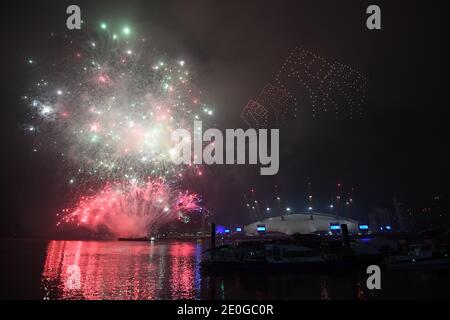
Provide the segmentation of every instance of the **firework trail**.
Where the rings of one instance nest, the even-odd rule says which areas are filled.
[[[84,224],[96,229],[98,224],[104,224],[112,231],[126,230],[135,228],[139,233],[155,221],[167,221],[163,217],[173,217],[173,213],[165,216],[155,206],[153,194],[157,189],[154,181],[162,177],[166,180],[164,187],[160,186],[166,194],[176,193],[177,184],[185,175],[187,170],[201,170],[198,166],[175,166],[171,161],[173,146],[170,139],[171,133],[178,128],[192,128],[193,121],[211,117],[213,112],[211,107],[201,102],[201,92],[192,83],[191,74],[185,61],[170,59],[158,54],[145,38],[137,36],[128,25],[115,32],[105,23],[100,23],[93,36],[67,40],[64,48],[65,56],[45,65],[31,58],[27,61],[37,73],[37,79],[24,99],[30,110],[30,118],[25,130],[36,137],[35,152],[50,148],[59,154],[69,174],[66,181],[82,192],[85,186],[93,181],[103,181],[103,189],[96,195],[87,197],[81,196],[76,209],[63,211],[68,216],[62,220],[70,223],[77,219]],[[109,200],[117,191],[120,195],[108,214],[101,209],[103,202]],[[163,202],[172,211],[180,199],[168,196]],[[135,216],[135,221],[131,221],[130,216]],[[119,181],[119,185],[110,183]]]

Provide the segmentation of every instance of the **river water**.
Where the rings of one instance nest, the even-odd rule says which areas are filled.
[[[366,285],[367,276],[362,272],[350,275],[328,274],[317,275],[307,274],[288,274],[272,273],[248,275],[235,274],[214,276],[203,274],[200,267],[201,256],[206,244],[199,242],[168,241],[144,242],[92,241],[52,241],[13,239],[0,239],[1,272],[0,277],[0,298],[39,299],[217,299],[221,300],[234,299],[363,299],[449,299],[450,271],[428,272],[382,272],[382,290],[367,290]]]

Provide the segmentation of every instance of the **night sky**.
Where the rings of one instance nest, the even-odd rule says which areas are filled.
[[[284,202],[298,212],[305,212],[307,183],[312,182],[316,209],[325,212],[338,182],[343,184],[344,190],[354,186],[355,217],[363,217],[375,207],[392,207],[392,197],[397,196],[408,206],[424,206],[437,194],[448,198],[448,158],[447,99],[448,54],[443,7],[416,1],[326,1],[319,0],[285,1],[203,1],[76,1],[82,12],[82,18],[89,24],[104,19],[128,22],[143,33],[151,33],[160,50],[170,55],[187,57],[193,64],[198,84],[215,107],[217,128],[246,128],[241,116],[242,108],[260,92],[266,83],[272,80],[291,50],[298,45],[330,61],[339,61],[359,71],[369,79],[368,90],[363,116],[351,119],[343,113],[339,120],[325,115],[313,118],[309,104],[300,105],[296,119],[291,119],[281,129],[280,172],[274,177],[259,177],[259,167],[218,166],[209,168],[208,178],[192,187],[205,196],[205,200],[215,214],[215,221],[224,224],[237,224],[250,222],[244,206],[243,193],[254,187],[263,206],[273,206],[273,185],[278,184]],[[61,168],[56,156],[49,154],[33,154],[33,140],[24,134],[23,126],[27,110],[20,99],[32,78],[26,62],[30,56],[43,60],[54,48],[49,33],[70,34],[65,25],[66,7],[74,1],[39,1],[2,4],[2,45],[1,53],[2,87],[1,129],[2,143],[1,165],[2,169],[1,233],[35,236],[52,236],[56,234],[55,213],[65,206],[71,192],[61,180]],[[367,31],[365,8],[373,2],[382,8],[382,30]]]

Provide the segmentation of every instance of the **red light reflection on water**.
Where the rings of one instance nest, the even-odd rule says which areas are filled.
[[[170,248],[170,255],[173,257],[171,269],[171,273],[173,277],[173,281],[171,283],[171,288],[172,296],[178,299],[188,299],[192,297],[192,293],[190,289],[191,284],[195,283],[195,270],[194,266],[196,262],[191,257],[195,256],[195,250],[196,248],[189,243],[178,243]]]
[[[44,292],[44,299],[186,299],[194,299],[199,296],[200,286],[200,280],[198,258],[201,247],[194,243],[185,242],[163,243],[150,244],[145,242],[89,241],[51,241],[48,246],[46,259],[42,276],[42,288]],[[78,268],[79,274],[75,272]]]

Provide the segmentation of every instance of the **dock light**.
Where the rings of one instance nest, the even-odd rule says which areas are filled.
[[[222,234],[224,233],[226,228],[224,226],[218,225],[217,225],[215,229],[216,234]]]
[[[242,230],[242,228],[241,227],[237,227],[235,230],[237,231],[235,232],[241,232]]]
[[[359,226],[359,230],[368,230],[368,225],[364,224],[360,224]]]

